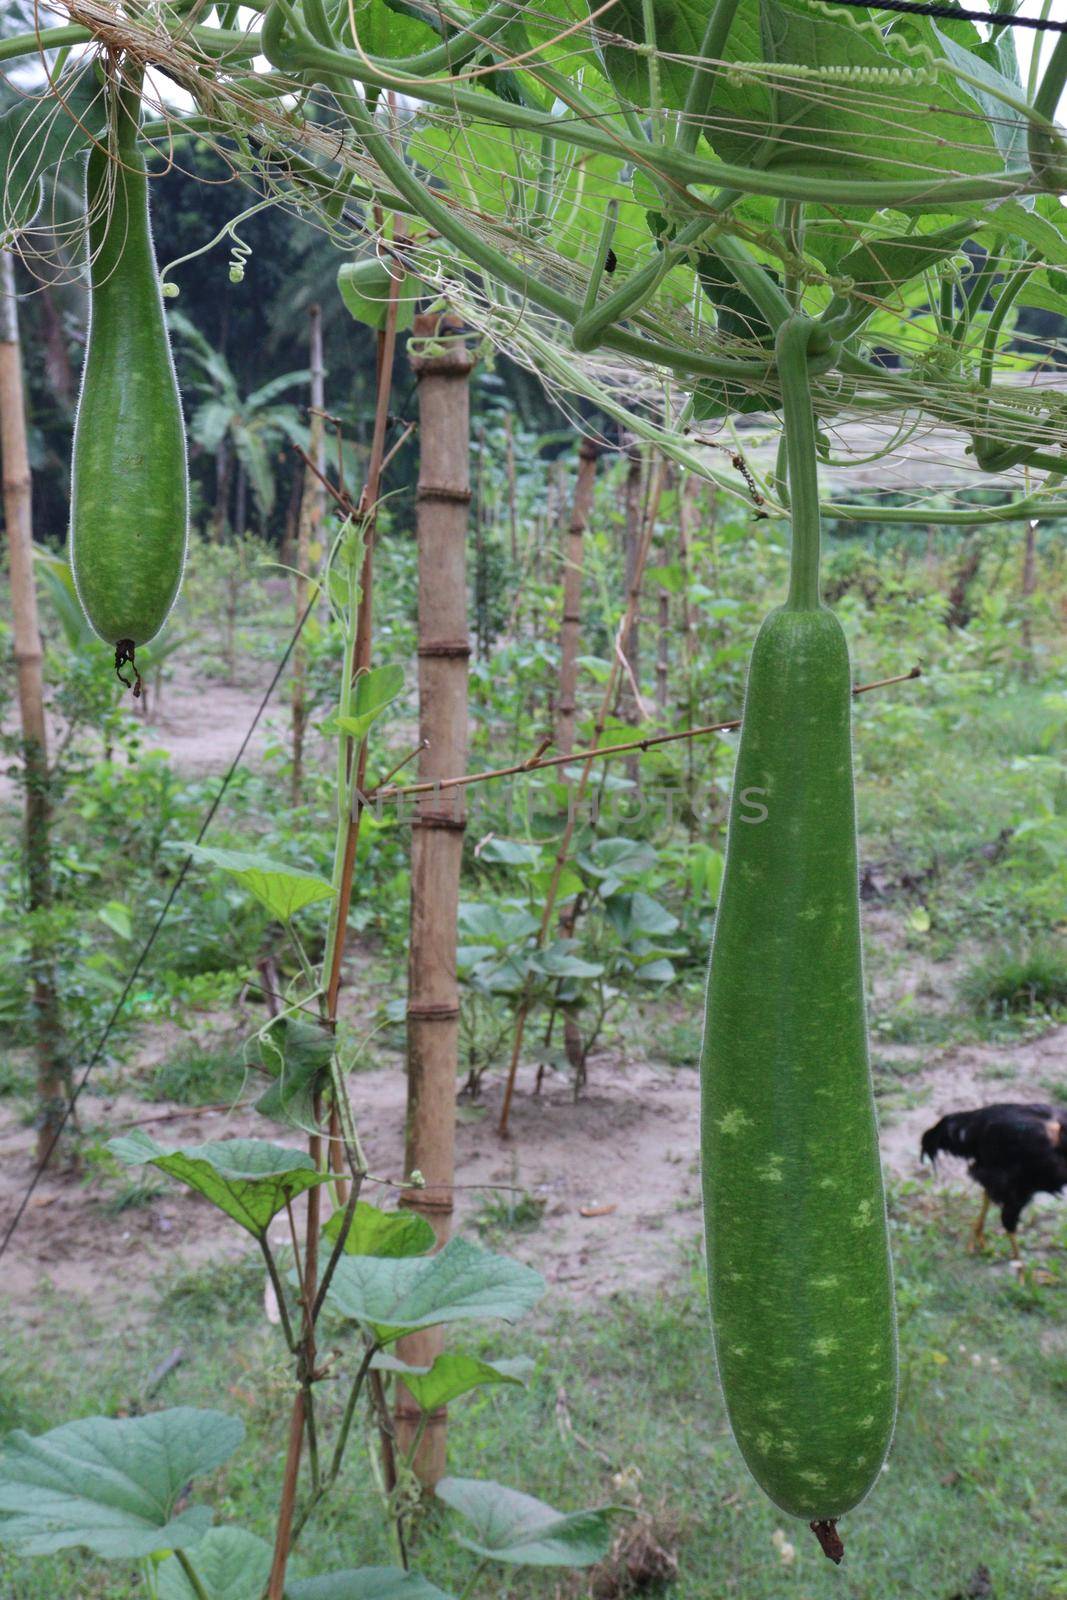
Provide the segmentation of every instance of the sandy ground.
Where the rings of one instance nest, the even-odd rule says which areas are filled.
[[[662,1069],[605,1055],[591,1059],[589,1092],[578,1103],[563,1089],[532,1096],[532,1072],[521,1081],[512,1116],[513,1138],[502,1144],[494,1130],[502,1086],[489,1083],[483,1106],[462,1105],[457,1142],[457,1229],[469,1229],[488,1201],[524,1191],[545,1203],[542,1222],[528,1232],[503,1233],[493,1242],[537,1267],[564,1296],[585,1301],[625,1290],[649,1290],[678,1277],[680,1251],[700,1238],[697,1074],[689,1069]],[[157,1200],[116,1214],[108,1209],[107,1189],[71,1177],[49,1176],[41,1183],[6,1258],[3,1292],[11,1305],[30,1308],[43,1279],[62,1295],[133,1306],[143,1281],[243,1252],[248,1240],[209,1206],[166,1180]],[[972,1045],[946,1054],[908,1077],[908,1106],[883,1113],[882,1147],[888,1175],[919,1180],[937,1189],[969,1187],[962,1163],[946,1159],[936,1177],[916,1159],[921,1132],[944,1112],[1001,1098],[1044,1099],[1049,1078],[1064,1075],[1067,1028],[1011,1050]],[[137,1122],[166,1146],[220,1137],[255,1136],[298,1144],[298,1136],[270,1127],[252,1111],[181,1111],[126,1096],[87,1099],[82,1120],[113,1132]],[[377,1179],[396,1179],[402,1174],[404,1078],[399,1066],[360,1073],[351,1080],[352,1097],[371,1169]],[[32,1172],[27,1129],[0,1120],[0,1217],[8,1214]],[[379,1181],[368,1186],[367,1197],[388,1206],[391,1188]]]

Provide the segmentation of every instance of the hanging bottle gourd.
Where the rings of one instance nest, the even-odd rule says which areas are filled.
[[[90,319],[73,447],[70,544],[73,574],[80,601],[95,632],[115,648],[116,671],[132,666],[134,694],[141,692],[134,651],[154,637],[164,623],[180,587],[187,543],[188,491],[185,432],[150,231],[148,180],[144,157],[139,149],[140,75],[120,79],[114,68],[107,89],[109,132],[89,153],[86,175],[90,276]]]
[[[887,1454],[896,1410],[896,1343],[886,1219],[868,1053],[860,935],[851,735],[851,675],[848,647],[837,617],[821,604],[815,431],[807,364],[810,345],[824,334],[810,320],[794,315],[777,337],[778,369],[783,393],[792,526],[789,598],[762,623],[751,658],[729,824],[727,858],[712,947],[702,1065],[702,1164],[711,1312],[718,1368],[734,1436],[756,1481],[780,1508],[811,1523],[826,1553],[838,1561],[844,1552],[834,1523],[870,1491]]]

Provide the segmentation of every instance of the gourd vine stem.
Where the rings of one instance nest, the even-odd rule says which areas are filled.
[[[697,59],[693,66],[676,145],[681,151],[692,154],[696,149],[703,127],[704,121],[711,107],[716,85],[716,76],[707,67],[708,62],[722,60],[728,35],[741,0],[716,0],[710,13]]]
[[[420,100],[481,121],[538,134],[551,133],[558,141],[614,156],[623,156],[684,188],[688,185],[735,188],[745,193],[830,204],[936,208],[947,204],[1010,198],[1013,194],[1034,192],[1034,176],[1029,168],[1016,168],[978,177],[930,177],[902,181],[823,177],[811,178],[774,169],[762,170],[696,157],[674,145],[645,145],[637,152],[608,124],[607,112],[597,116],[600,127],[578,118],[562,119],[445,81],[422,80],[412,86]],[[281,71],[323,73],[383,89],[399,87],[395,74],[379,71],[351,51],[326,48],[314,40],[287,0],[272,0],[261,35],[262,51]],[[283,20],[292,31],[292,39],[283,37]],[[1037,185],[1051,193],[1056,184]],[[535,76],[541,70],[534,64],[529,69]]]
[[[391,183],[412,209],[478,266],[518,292],[573,325],[580,314],[579,302],[532,277],[524,266],[504,254],[472,231],[415,176],[379,129],[358,94],[335,83],[334,92],[362,142]],[[689,374],[745,379],[767,379],[770,363],[709,356],[614,329],[603,340],[610,348]]]
[[[653,0],[641,0],[641,9],[648,83],[648,108],[652,132],[652,143],[661,142],[663,134],[662,121],[662,96],[659,55],[657,47],[656,22]]]
[[[1067,80],[1067,32],[1059,36],[1043,75],[1033,103],[1033,112],[1049,123],[1053,120]],[[1041,184],[1048,182],[1058,186],[1063,176],[1055,171],[1055,163],[1062,160],[1065,154],[1063,140],[1054,134],[1050,135],[1047,130],[1031,120],[1028,131],[1028,150],[1034,177]]]
[[[297,1342],[294,1337],[284,1289],[276,1263],[265,1233],[257,1237],[276,1300],[284,1336],[291,1353],[297,1350]]]
[[[92,43],[96,36],[90,29],[78,24],[64,24],[14,36],[0,42],[0,62],[31,55],[38,55],[50,49],[82,43]]]
[[[467,1600],[475,1593],[475,1587],[488,1563],[484,1560],[480,1560],[476,1566],[470,1577],[458,1596],[458,1600]]]
[[[808,368],[808,352],[815,324],[804,316],[794,316],[783,323],[775,340],[784,419],[792,530],[789,589],[785,609],[797,611],[818,610],[821,604],[819,576],[820,528],[815,421]]]
[[[603,277],[617,222],[619,206],[618,199],[613,197],[608,202],[590,274],[589,281],[583,302],[579,322],[585,320],[594,310]]]
[[[991,387],[997,340],[1007,315],[1033,270],[1034,251],[1030,250],[1021,265],[1007,279],[990,314],[983,338],[979,369],[979,383],[986,388]]]
[[[196,1570],[183,1549],[179,1548],[173,1552],[197,1600],[210,1600],[208,1593],[204,1587]]]
[[[616,289],[599,305],[593,303],[589,310],[589,291],[581,314],[574,323],[572,337],[575,348],[581,352],[591,351],[599,345],[609,327],[640,308],[649,298],[669,271],[684,257],[686,250],[706,235],[711,224],[706,216],[689,221],[674,239],[664,243],[653,258]]]
[[[753,301],[772,329],[776,331],[793,312],[788,299],[768,272],[751,257],[740,242],[734,236],[723,234],[716,238],[715,249],[719,258],[727,267],[738,284]],[[826,348],[830,338],[820,331],[818,340],[820,352]]]

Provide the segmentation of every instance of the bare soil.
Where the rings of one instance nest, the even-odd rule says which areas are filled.
[[[537,1267],[561,1294],[583,1301],[620,1292],[649,1290],[678,1277],[681,1251],[696,1244],[701,1230],[698,1143],[699,1086],[696,1071],[627,1062],[606,1054],[591,1060],[589,1092],[576,1103],[567,1089],[533,1094],[533,1069],[521,1078],[507,1143],[495,1133],[502,1085],[490,1082],[479,1106],[462,1101],[457,1146],[456,1228],[471,1233],[482,1220],[489,1241]],[[243,1253],[249,1241],[210,1206],[162,1179],[158,1199],[119,1212],[112,1209],[116,1185],[57,1173],[42,1180],[5,1259],[4,1294],[10,1306],[31,1309],[44,1281],[63,1296],[134,1308],[147,1281]],[[1064,1075],[1067,1028],[1011,1049],[967,1045],[922,1065],[906,1079],[910,1104],[883,1117],[882,1148],[889,1177],[923,1180],[934,1191],[968,1186],[963,1164],[947,1159],[936,1176],[917,1161],[920,1133],[946,1111],[1000,1098],[1047,1099],[1049,1077]],[[221,1137],[259,1136],[298,1144],[299,1135],[269,1128],[250,1108],[223,1112],[151,1104],[124,1093],[111,1099],[86,1098],[84,1119],[110,1134],[137,1121],[167,1146]],[[351,1079],[352,1095],[373,1178],[366,1196],[386,1206],[403,1169],[404,1075],[399,1065],[359,1073]],[[8,1216],[32,1173],[30,1132],[0,1112],[0,1217]],[[499,1213],[525,1193],[545,1204],[540,1224],[527,1231],[508,1230]],[[275,1224],[279,1241],[287,1236],[284,1221]]]

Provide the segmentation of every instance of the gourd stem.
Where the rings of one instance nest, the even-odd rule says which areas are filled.
[[[653,258],[616,289],[601,304],[588,306],[588,295],[581,315],[573,326],[573,341],[577,349],[584,352],[595,349],[610,326],[639,309],[647,300],[670,270],[683,258],[687,249],[696,244],[712,225],[708,217],[702,216],[686,224],[675,239],[666,242]],[[591,284],[595,281],[596,264]],[[598,265],[603,266],[598,253]],[[609,211],[609,220],[615,214]]]
[[[776,349],[783,407],[792,530],[790,579],[786,610],[817,610],[821,604],[819,576],[820,548],[820,529],[815,422],[807,360],[809,345],[815,325],[809,318],[798,316],[789,318],[778,331]]]
[[[646,145],[639,151],[626,147],[606,110],[599,117],[563,119],[446,81],[422,80],[411,84],[419,99],[491,124],[553,136],[561,143],[634,160],[652,175],[674,180],[677,184],[735,188],[747,194],[838,204],[885,207],[918,204],[929,210],[946,204],[1008,198],[1033,189],[1033,175],[1027,167],[987,175],[895,181],[805,176],[775,169],[762,170],[697,157],[674,145]],[[384,89],[405,87],[394,72],[383,72],[353,52],[318,45],[286,0],[274,0],[266,15],[260,41],[265,56],[282,71],[324,73]],[[535,65],[530,72],[548,81]],[[1052,182],[1041,186],[1051,192],[1055,186]]]
[[[197,1600],[210,1600],[197,1572],[183,1549],[173,1551]]]
[[[532,277],[521,261],[504,255],[463,223],[455,213],[434,196],[396,152],[355,91],[335,81],[330,86],[362,143],[404,200],[413,210],[487,273],[573,325],[580,313],[579,302]],[[766,379],[769,367],[762,362],[713,357],[617,330],[609,330],[603,341],[609,348],[655,361],[676,371],[713,376]]]
[[[698,57],[692,71],[676,145],[689,154],[695,151],[716,88],[716,75],[707,68],[706,62],[721,60],[727,39],[741,0],[716,0],[710,13]]]
[[[609,252],[611,248],[618,217],[619,203],[617,198],[613,197],[608,202],[582,308],[582,319],[586,318],[594,311],[600,287],[605,271]]]
[[[1067,80],[1067,32],[1060,35],[1042,77],[1033,105],[1033,111],[1044,119],[1053,120]],[[1064,156],[1063,140],[1031,121],[1028,131],[1028,149],[1034,176],[1040,184],[1057,181],[1059,175],[1054,170],[1055,162]]]

